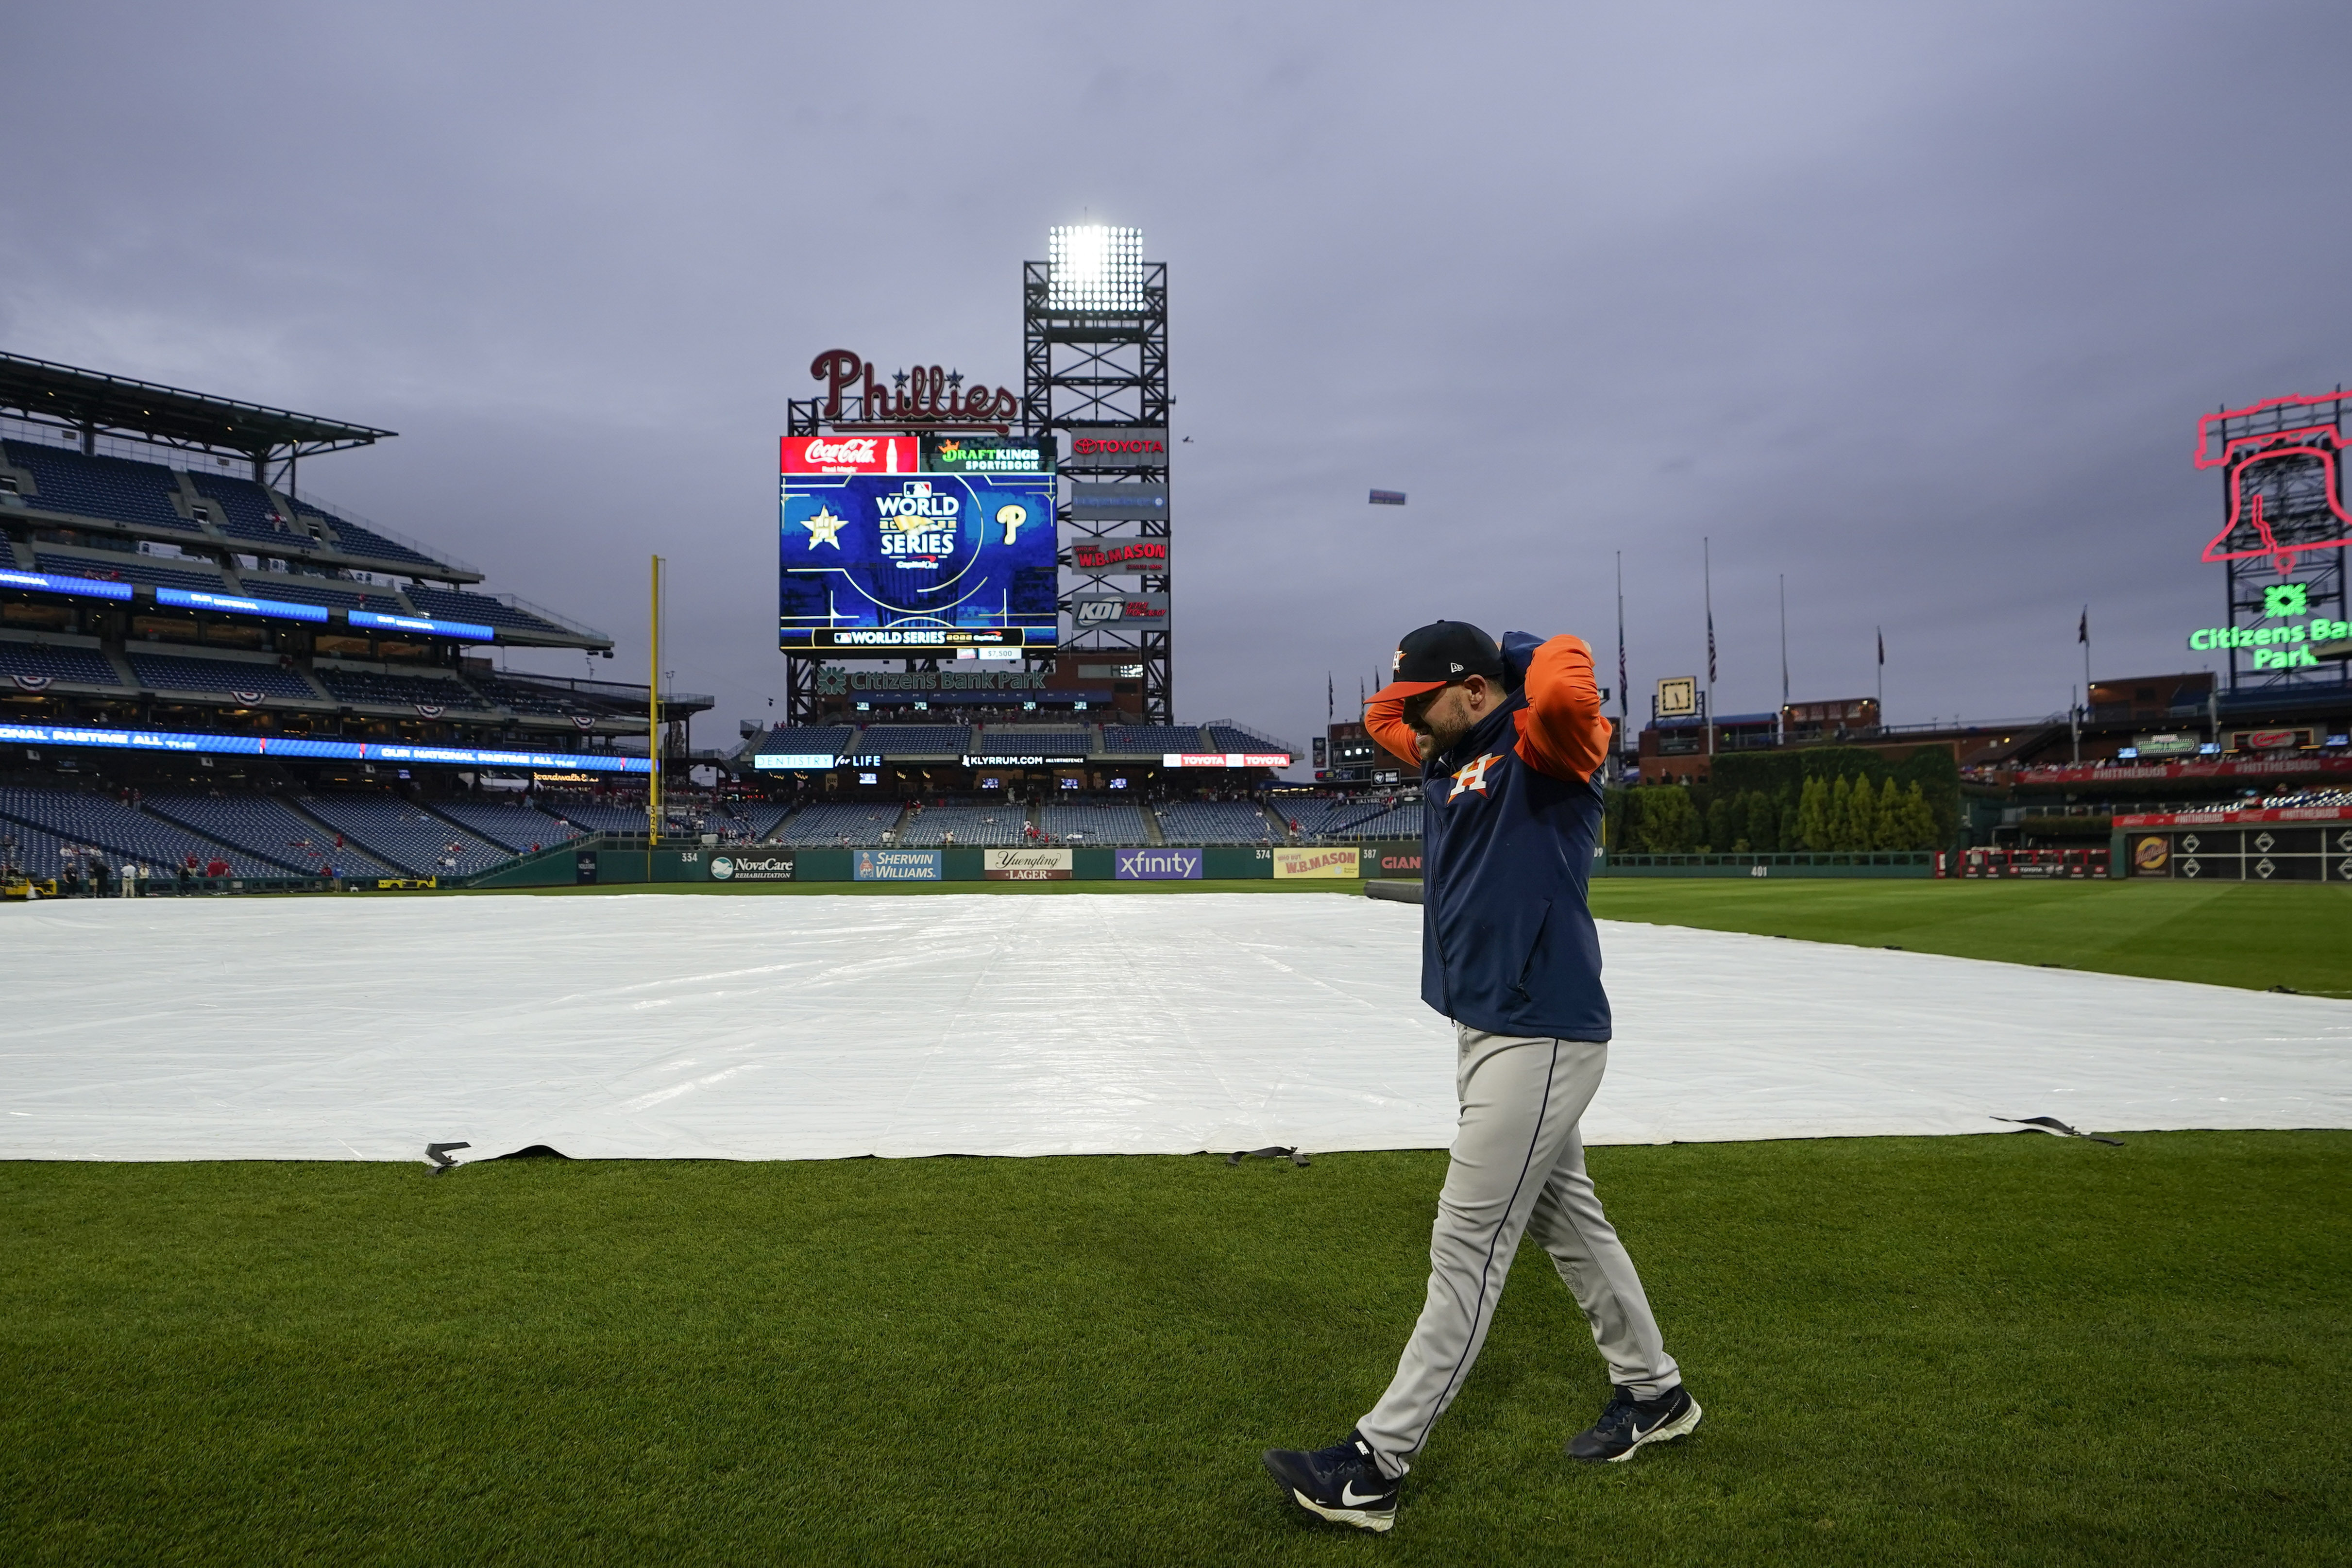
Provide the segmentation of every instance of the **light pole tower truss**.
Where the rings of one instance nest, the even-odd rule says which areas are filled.
[[[1064,471],[1069,483],[1058,517],[1065,548],[1098,541],[1160,541],[1155,566],[1137,570],[1138,551],[1095,551],[1094,559],[1116,555],[1125,570],[1087,570],[1071,549],[1062,607],[1071,624],[1062,653],[1139,670],[1146,724],[1173,723],[1169,444],[1170,394],[1166,265],[1140,260],[1139,231],[1098,228],[1055,230],[1052,259],[1024,264],[1024,431],[1032,436],[1066,435]],[[1113,577],[1132,578],[1132,591]]]

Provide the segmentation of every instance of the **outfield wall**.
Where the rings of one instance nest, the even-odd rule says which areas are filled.
[[[1126,881],[1420,879],[1422,844],[1394,841],[1338,846],[1007,847],[918,847],[813,848],[667,845],[648,850],[643,840],[589,838],[520,858],[473,879],[466,885],[478,889],[659,883],[966,883],[986,881]],[[1930,878],[1936,873],[1932,851],[1815,853],[1595,856],[1594,876],[1669,877]]]

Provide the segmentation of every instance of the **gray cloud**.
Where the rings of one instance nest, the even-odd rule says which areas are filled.
[[[2221,497],[2187,457],[2200,411],[2337,384],[2352,360],[2336,275],[2346,233],[2336,66],[2352,44],[2352,15],[2328,5],[1071,7],[47,7],[7,22],[16,154],[0,178],[0,346],[401,429],[400,441],[310,465],[306,485],[482,564],[494,581],[618,634],[625,672],[642,665],[644,557],[670,557],[678,684],[719,694],[719,737],[782,687],[773,642],[772,442],[822,348],[1017,379],[1019,263],[1081,214],[1139,225],[1171,269],[1180,459],[1179,709],[1313,734],[1327,667],[1351,695],[1404,628],[1438,614],[1588,635],[1613,671],[1612,560],[1623,551],[1634,687],[1703,666],[1698,545],[1712,538],[1724,712],[1769,707],[1780,695],[1775,577],[1787,574],[1796,695],[1866,693],[1881,624],[1892,718],[2049,712],[2080,678],[2074,617],[2089,601],[2099,674],[2198,668],[2180,639],[2220,609],[2219,570],[2196,562]],[[1410,490],[1404,510],[1365,507],[1373,485]]]

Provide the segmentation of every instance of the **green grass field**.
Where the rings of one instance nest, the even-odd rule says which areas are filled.
[[[2340,1563],[2352,1545],[2351,1134],[2135,1134],[2122,1149],[2026,1135],[1598,1149],[1591,1163],[1707,1417],[1693,1438],[1616,1467],[1579,1468],[1559,1451],[1605,1398],[1605,1376],[1573,1304],[1538,1252],[1521,1257],[1475,1374],[1414,1471],[1396,1532],[1377,1542],[1311,1524],[1258,1471],[1258,1448],[1333,1441],[1379,1393],[1420,1302],[1441,1154],[1333,1155],[1305,1169],[1211,1156],[771,1164],[499,1162],[440,1177],[383,1165],[0,1166],[6,1242],[0,1398],[6,1456],[0,1550],[9,1563],[1555,1563],[1577,1559],[1665,1563]]]
[[[1258,1471],[1257,1449],[1334,1441],[1383,1387],[1421,1300],[1442,1153],[1324,1155],[1307,1169],[1211,1156],[768,1164],[494,1161],[436,1178],[398,1165],[1,1163],[0,1561],[14,1563],[2334,1563],[2352,1556],[2352,1132],[2133,1134],[2119,1149],[2031,1134],[1596,1149],[1591,1162],[1708,1417],[1693,1439],[1596,1471],[1559,1452],[1606,1398],[1605,1375],[1571,1301],[1538,1252],[1522,1256],[1475,1373],[1414,1471],[1396,1532],[1377,1541],[1311,1524]],[[1605,880],[1594,887],[1602,915],[2301,991],[2348,991],[2347,894],[2321,886]],[[940,896],[1105,891],[1099,883],[729,889],[727,893]],[[1352,885],[1259,883],[1120,885],[1133,894],[1241,891],[1357,896]]]
[[[2195,883],[2171,881],[1886,881],[1601,878],[1592,883],[1592,910],[1603,918],[1696,926],[1864,946],[1898,946],[1911,950],[2263,989],[2279,986],[2314,994],[2352,998],[2352,886],[2335,884]]]

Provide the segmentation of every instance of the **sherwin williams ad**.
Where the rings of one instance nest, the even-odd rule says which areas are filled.
[[[856,852],[852,873],[855,881],[940,881],[942,875],[943,853],[940,849],[911,850],[862,849]]]

